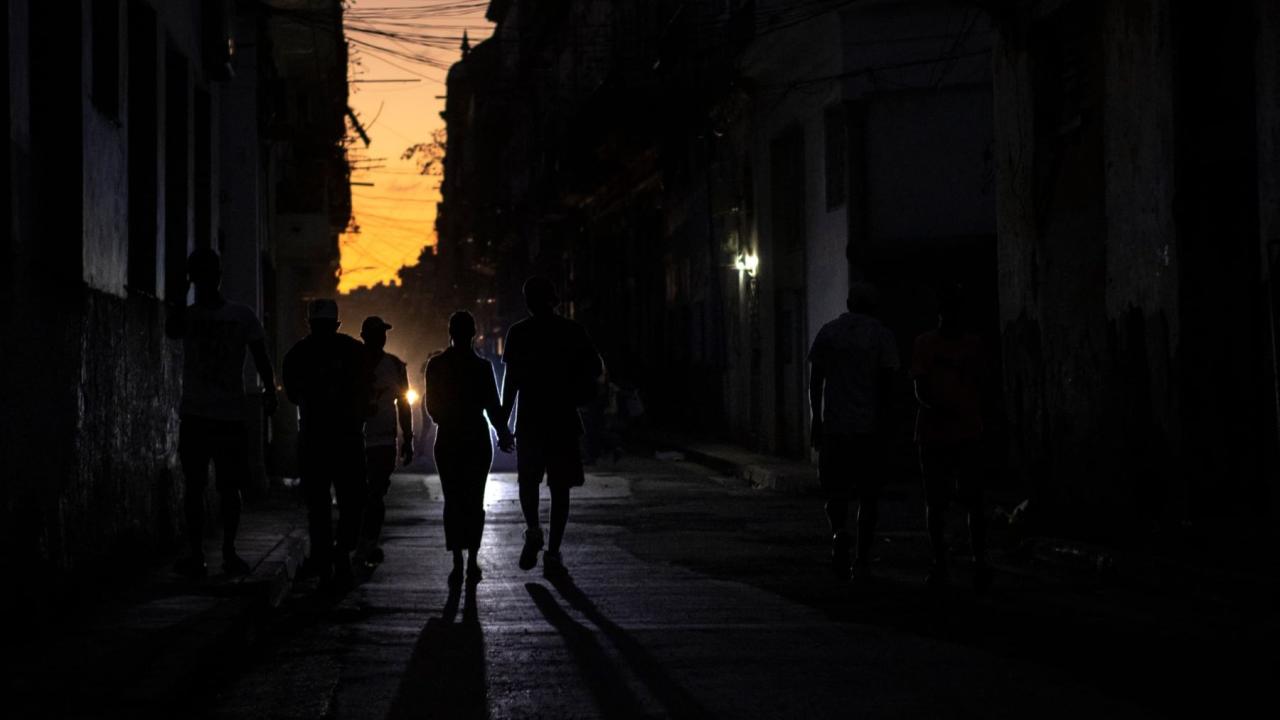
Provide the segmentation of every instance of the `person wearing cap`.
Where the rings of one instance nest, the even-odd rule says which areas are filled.
[[[584,484],[584,471],[578,443],[584,428],[577,408],[593,400],[603,368],[601,358],[581,325],[554,312],[559,301],[552,283],[544,277],[532,277],[524,283],[523,292],[530,315],[510,327],[504,345],[503,361],[507,367],[503,385],[502,404],[503,418],[508,417],[519,400],[516,428],[519,498],[526,525],[519,566],[526,570],[534,568],[544,541],[540,521],[540,485],[545,475],[551,497],[549,541],[543,559],[545,573],[552,576],[565,572],[560,550],[568,519],[571,488]]]
[[[493,454],[490,424],[497,430],[500,444],[509,451],[512,440],[503,420],[492,364],[474,351],[473,344],[476,329],[474,317],[466,311],[457,311],[449,319],[450,347],[429,360],[425,372],[427,410],[437,425],[434,455],[444,497],[444,524],[446,549],[452,553],[454,567],[447,580],[451,588],[460,587],[463,577],[462,551],[469,553],[465,580],[473,585],[482,579],[478,556],[485,521],[484,494]]]
[[[224,571],[230,575],[248,574],[250,566],[236,553],[235,544],[242,508],[241,491],[249,476],[248,435],[244,420],[245,400],[243,377],[246,349],[251,356],[263,387],[263,409],[270,415],[276,407],[274,371],[266,350],[263,327],[253,310],[243,304],[231,302],[222,295],[220,258],[213,249],[203,248],[190,253],[187,265],[188,280],[195,287],[195,302],[189,306],[177,302],[171,307],[166,329],[169,336],[183,339],[183,381],[179,412],[179,455],[185,482],[184,500],[187,538],[191,552],[174,566],[179,573],[191,577],[203,577],[207,572],[203,549],[205,512],[204,495],[211,461],[214,467],[223,525],[222,557]]]
[[[371,381],[370,398],[374,413],[365,419],[364,430],[366,481],[366,496],[357,554],[362,561],[377,564],[383,562],[383,551],[379,544],[380,535],[385,516],[385,496],[389,488],[390,477],[395,468],[397,453],[397,422],[401,432],[400,455],[404,464],[409,464],[413,457],[412,420],[408,395],[409,389],[406,364],[398,357],[385,351],[387,332],[393,326],[377,316],[369,316],[363,321],[361,334],[366,350],[367,374]]]
[[[359,341],[337,331],[340,325],[337,303],[330,299],[315,299],[307,306],[311,333],[296,344],[285,356],[283,367],[284,388],[289,399],[299,410],[298,450],[302,487],[308,509],[311,555],[300,574],[319,576],[322,586],[349,586],[353,579],[349,557],[358,539],[365,494],[364,443],[363,425],[369,410],[369,385],[365,349]],[[338,521],[335,539],[329,488],[337,491]]]
[[[807,358],[810,364],[811,442],[819,454],[818,473],[831,533],[831,564],[834,571],[855,581],[869,578],[870,556],[878,514],[878,497],[885,480],[892,427],[890,412],[892,405],[891,391],[899,364],[897,344],[892,332],[875,317],[876,293],[872,285],[853,283],[847,299],[848,312],[825,324],[816,335]],[[850,501],[858,500],[857,539],[852,566],[850,562],[851,541],[846,531]]]

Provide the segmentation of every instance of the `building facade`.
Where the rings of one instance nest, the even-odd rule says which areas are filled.
[[[279,106],[266,84],[291,82],[270,52],[292,43],[273,27],[273,7],[261,3],[106,0],[60,3],[11,0],[4,7],[3,79],[8,101],[3,259],[3,320],[9,340],[0,373],[4,399],[0,427],[1,508],[7,567],[62,579],[83,579],[153,557],[181,532],[183,485],[176,455],[178,402],[181,390],[181,343],[163,335],[167,306],[188,301],[184,260],[194,247],[214,247],[224,256],[224,294],[253,308],[267,321],[273,354],[297,336],[295,325],[282,324],[278,304],[297,314],[302,291],[275,279],[292,246],[278,240],[280,169],[271,156],[296,143],[292,131],[270,135]],[[311,92],[343,90],[329,176],[345,181],[340,145],[346,71],[338,2],[291,3],[313,25],[328,14],[333,76],[343,79]],[[265,492],[268,466],[260,400],[252,394],[244,412],[257,438],[254,492]],[[336,233],[324,232],[296,241],[309,256],[336,257]],[[330,267],[328,292],[337,292]]]

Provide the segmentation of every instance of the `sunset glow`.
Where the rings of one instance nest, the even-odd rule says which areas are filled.
[[[484,19],[485,3],[425,3],[420,0],[365,0],[352,3],[346,25],[350,52],[350,103],[371,141],[367,147],[358,138],[348,147],[352,168],[352,228],[340,238],[341,262],[339,290],[343,292],[380,283],[395,283],[399,268],[416,263],[422,248],[434,244],[439,178],[421,175],[418,162],[402,158],[407,147],[430,140],[434,131],[443,126],[446,67],[458,59],[464,29],[473,44],[490,35],[493,26]],[[404,31],[406,38],[391,38],[369,33],[368,29]],[[431,42],[420,40],[429,34]]]

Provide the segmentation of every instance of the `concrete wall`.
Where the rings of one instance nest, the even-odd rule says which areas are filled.
[[[156,293],[129,290],[129,150],[128,3],[120,3],[119,103],[113,108],[93,96],[92,13],[88,2],[54,6],[8,2],[8,164],[12,234],[7,237],[3,326],[14,344],[3,364],[3,420],[0,424],[0,526],[6,548],[4,572],[32,573],[34,581],[20,585],[38,594],[52,588],[36,579],[88,579],[147,561],[181,531],[182,484],[177,465],[177,406],[181,389],[181,344],[164,336],[164,238],[156,236]],[[202,69],[198,3],[156,3],[160,60],[167,39],[185,57],[197,83]],[[164,228],[164,112],[157,112],[158,228]],[[212,181],[216,185],[216,121],[211,117]],[[158,106],[164,108],[164,63],[157,66]],[[210,116],[218,113],[217,86],[208,85]],[[191,247],[193,228],[185,218],[186,247]],[[217,208],[211,202],[210,233],[216,228]],[[52,33],[60,41],[40,49]],[[22,602],[24,597],[12,593],[5,602]]]
[[[1260,253],[1238,247],[1253,240],[1252,207],[1267,215],[1267,172],[1250,173],[1252,120],[1242,108],[1253,102],[1251,86],[1241,92],[1224,79],[1248,77],[1250,61],[1232,48],[1248,48],[1250,17],[1216,16],[1215,23],[1199,23],[1197,14],[1217,11],[1167,0],[1138,0],[1126,3],[1060,2],[1056,14],[1024,8],[1002,19],[994,62],[1001,316],[1006,399],[1012,427],[1011,463],[1045,511],[1046,519],[1079,535],[1138,536],[1189,520],[1220,522],[1264,501],[1268,463],[1274,463],[1274,407],[1256,400],[1263,388],[1273,388],[1274,360],[1266,345]],[[1081,101],[1075,115],[1059,111],[1060,77],[1053,75],[1053,35],[1068,32],[1096,61],[1073,68]],[[1259,120],[1258,162],[1275,165],[1274,146],[1267,146],[1265,120]],[[1275,100],[1258,91],[1258,117]]]

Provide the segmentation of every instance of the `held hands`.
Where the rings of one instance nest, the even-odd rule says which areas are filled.
[[[515,439],[511,432],[504,427],[500,427],[498,431],[499,432],[498,445],[503,452],[510,453],[515,450]]]

